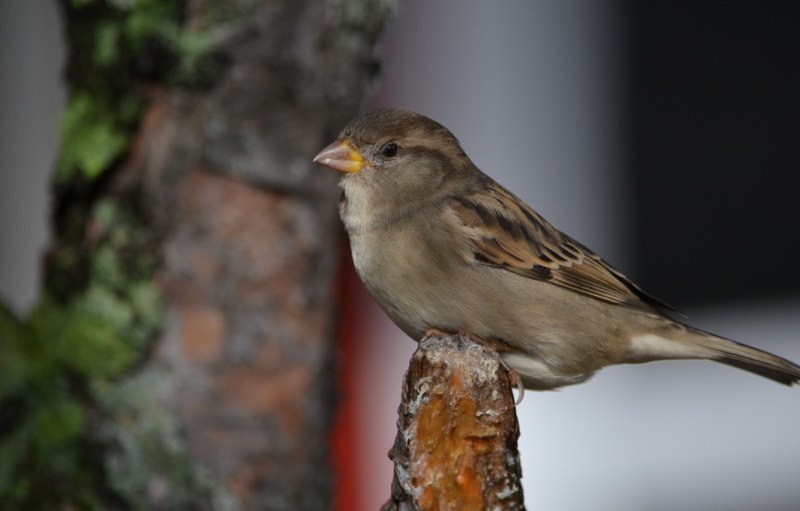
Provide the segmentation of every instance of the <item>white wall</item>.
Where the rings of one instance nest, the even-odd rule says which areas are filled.
[[[0,4],[0,298],[20,313],[29,309],[38,294],[40,275],[40,257],[48,236],[47,217],[48,181],[56,154],[58,115],[65,98],[60,82],[64,52],[59,15],[55,1],[35,0],[3,0]]]

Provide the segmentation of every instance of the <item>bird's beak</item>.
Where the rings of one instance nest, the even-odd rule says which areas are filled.
[[[348,139],[335,141],[326,147],[313,158],[313,162],[321,164],[343,173],[358,173],[366,166],[367,162],[360,152],[356,149]]]

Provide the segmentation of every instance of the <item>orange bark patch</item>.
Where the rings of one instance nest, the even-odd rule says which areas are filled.
[[[291,366],[270,375],[261,369],[248,367],[232,370],[221,376],[216,383],[216,389],[221,399],[256,416],[271,414],[279,416],[285,431],[292,431],[302,426],[302,401],[311,382],[311,375],[305,366]]]
[[[182,329],[181,343],[184,353],[189,360],[197,364],[210,364],[218,361],[221,357],[226,331],[224,318],[221,312],[215,308],[198,306],[194,307],[190,306],[182,309],[180,314]]]
[[[497,352],[467,336],[434,335],[422,339],[406,374],[398,421],[398,434],[390,456],[396,465],[392,497],[383,509],[392,510],[412,508],[433,511],[501,509],[511,511],[524,510],[518,455],[516,444],[519,434],[509,377]]]
[[[433,395],[420,406],[416,440],[417,450],[422,453],[429,452],[422,464],[416,465],[412,477],[420,487],[425,488],[420,501],[422,508],[428,510],[450,509],[479,510],[486,508],[481,478],[474,467],[482,465],[479,457],[487,451],[489,444],[487,438],[498,434],[497,427],[479,420],[477,403],[469,396],[469,390],[464,388],[465,376],[456,370],[451,376],[447,389],[451,396]],[[458,404],[454,407],[448,405],[454,401]]]

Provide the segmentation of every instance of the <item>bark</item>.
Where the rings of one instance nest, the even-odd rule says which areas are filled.
[[[122,378],[86,384],[92,409],[90,443],[98,448],[90,454],[108,488],[98,490],[94,501],[109,509],[330,509],[333,480],[329,466],[328,437],[335,403],[334,352],[336,305],[335,286],[341,235],[336,212],[336,177],[312,165],[311,159],[358,110],[378,67],[373,47],[390,10],[389,0],[300,0],[233,2],[201,0],[187,2],[63,2],[72,53],[67,73],[73,98],[68,114],[78,124],[87,111],[91,120],[75,131],[75,151],[65,142],[56,190],[55,240],[47,262],[48,292],[66,307],[96,288],[120,301],[128,319],[119,335],[136,350],[135,362]],[[147,305],[158,319],[141,328],[140,308],[124,308],[138,296],[129,283],[157,288],[160,299]],[[170,12],[179,4],[174,27],[148,29],[147,20],[156,19],[161,5]],[[109,151],[98,163],[80,145],[96,142]],[[97,253],[111,246],[107,263],[118,273],[98,272]],[[90,129],[98,129],[91,142],[79,137]],[[141,113],[130,121],[129,102]],[[101,77],[89,76],[102,63]],[[109,82],[112,92],[97,92]]]
[[[395,467],[391,498],[383,507],[383,511],[406,510],[524,510],[520,463],[517,445],[519,430],[508,370],[493,349],[458,336],[424,338],[413,356],[405,378],[398,420],[398,433],[390,455]]]

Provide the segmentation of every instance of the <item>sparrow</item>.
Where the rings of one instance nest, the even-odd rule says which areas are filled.
[[[361,114],[346,125],[336,140],[317,154],[313,161],[340,172],[340,217],[349,236],[354,265],[365,286],[396,325],[417,342],[429,333],[465,334],[495,347],[526,388],[542,391],[583,382],[604,366],[670,359],[707,359],[743,369],[790,386],[800,381],[800,365],[764,351],[695,328],[669,317],[673,308],[646,293],[584,245],[556,229],[526,203],[484,173],[470,160],[453,134],[441,124],[418,113],[400,109],[380,109]]]

